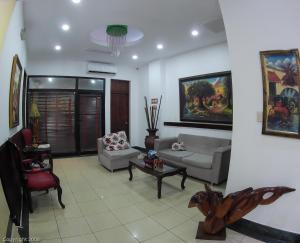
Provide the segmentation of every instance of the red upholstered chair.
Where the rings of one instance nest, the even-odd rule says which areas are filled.
[[[61,200],[62,193],[62,189],[60,185],[60,181],[58,177],[51,171],[37,169],[33,169],[30,171],[25,171],[24,168],[24,163],[22,159],[22,154],[18,146],[11,141],[10,140],[10,145],[12,156],[16,161],[21,171],[22,178],[24,189],[25,192],[29,203],[29,209],[31,213],[33,212],[31,196],[31,192],[34,191],[47,191],[52,188],[57,190],[58,196],[58,201],[62,208],[66,208],[65,207]]]
[[[27,128],[23,129],[22,130],[22,134],[25,147],[26,146],[32,146],[33,138],[32,132],[31,129]]]
[[[39,163],[40,166],[43,167],[43,163],[42,163],[45,159],[49,159],[50,168],[52,171],[53,167],[53,163],[52,156],[50,152],[38,152],[40,153],[34,152],[28,152],[30,153],[26,153],[26,159],[31,159],[32,161],[30,162],[35,162]],[[22,134],[24,147],[32,147],[33,143],[33,137],[32,130],[28,128],[24,128],[23,130],[22,128]]]

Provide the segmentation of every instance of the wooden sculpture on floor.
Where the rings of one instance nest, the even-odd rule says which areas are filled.
[[[272,203],[285,193],[295,191],[295,189],[286,187],[268,187],[260,188],[255,190],[250,187],[244,190],[229,194],[224,198],[222,192],[212,191],[208,185],[205,186],[206,191],[200,191],[191,197],[188,207],[197,207],[206,217],[205,222],[199,222],[198,232],[196,238],[198,239],[225,240],[226,236],[225,226],[226,226],[234,223],[254,209],[259,205],[267,205]]]

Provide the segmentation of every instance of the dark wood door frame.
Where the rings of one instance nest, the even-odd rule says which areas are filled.
[[[129,124],[126,124],[128,128],[127,129],[128,135],[127,133],[128,139],[129,141],[130,139],[130,99],[131,101],[130,94],[130,87],[131,83],[129,80],[111,79],[111,102],[110,100],[111,115],[110,119],[111,119],[110,123],[111,127],[111,132],[113,132],[113,127],[112,110],[112,96],[117,94],[122,95],[127,95],[128,97],[128,116],[127,123]],[[115,88],[113,87],[113,83],[114,81],[119,82],[123,82],[127,84],[128,85],[128,89],[127,90],[123,88]]]

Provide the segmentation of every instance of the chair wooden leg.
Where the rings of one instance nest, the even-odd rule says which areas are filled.
[[[61,199],[62,193],[62,189],[60,185],[60,181],[58,177],[52,172],[51,173],[54,178],[55,178],[56,184],[57,185],[55,189],[57,190],[58,195],[58,199],[59,203],[64,210],[65,206],[62,202]]]
[[[58,199],[59,203],[64,210],[65,206],[62,202],[61,200],[62,192],[62,187],[61,189],[60,185],[57,186]]]

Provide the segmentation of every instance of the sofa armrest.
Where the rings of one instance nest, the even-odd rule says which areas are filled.
[[[171,137],[171,138],[155,139],[154,145],[154,149],[157,151],[159,151],[163,149],[171,148],[172,144],[178,141],[178,138],[176,137]]]
[[[212,175],[211,182],[217,184],[226,180],[228,176],[229,166],[230,163],[231,147],[230,145],[226,146],[217,148],[213,155],[212,170],[213,170]]]
[[[228,146],[218,147],[215,152],[219,152],[222,153],[226,152],[231,151],[231,145],[226,145]]]
[[[100,157],[100,154],[103,154],[104,147],[103,140],[104,139],[101,138],[97,139],[98,156],[99,155]]]

